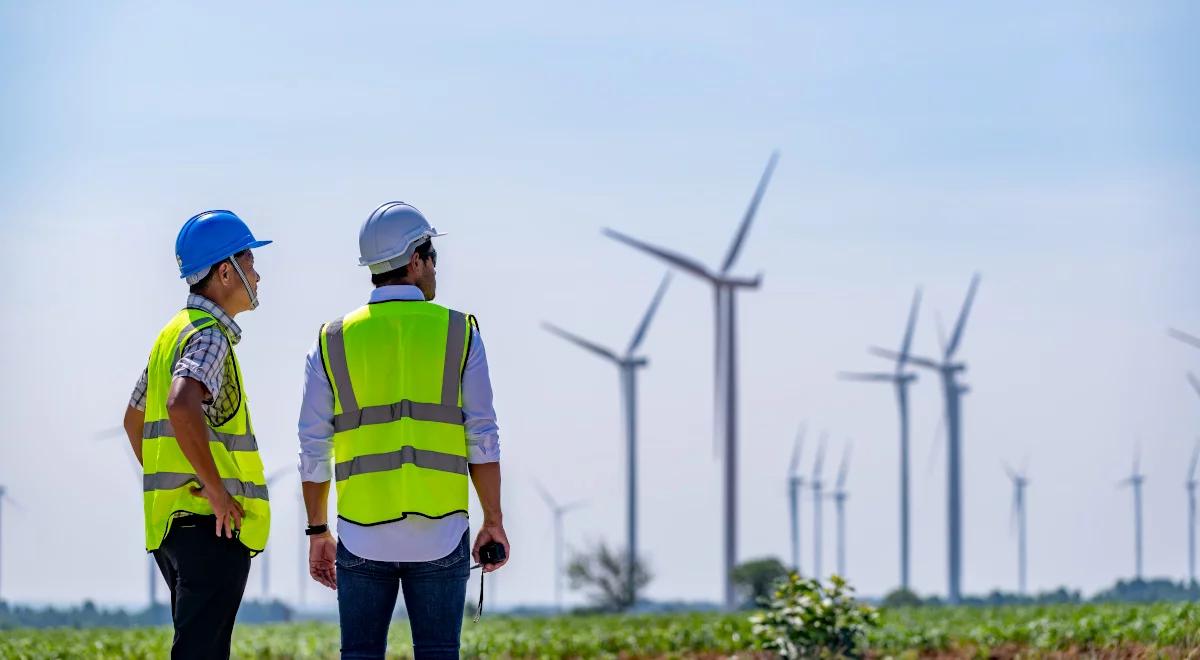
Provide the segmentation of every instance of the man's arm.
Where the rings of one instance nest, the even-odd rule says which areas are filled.
[[[469,464],[470,475],[483,509],[484,517],[482,525],[474,544],[472,555],[475,561],[479,563],[479,549],[484,545],[493,541],[501,543],[505,550],[505,559],[498,563],[483,565],[483,572],[490,572],[498,569],[507,563],[510,546],[503,527],[503,517],[500,500],[501,484],[501,474],[499,461],[486,463]]]
[[[298,422],[298,436],[300,447],[298,467],[301,479],[303,500],[309,526],[328,524],[328,496],[332,474],[332,446],[334,405],[332,388],[325,373],[319,338],[311,348],[306,360],[301,406]],[[309,536],[309,572],[313,579],[332,589],[336,589],[336,539],[330,531]]]
[[[140,410],[128,404],[123,421],[123,426],[128,438],[131,447],[139,463],[144,465],[142,453],[143,432],[145,415],[143,410]]]
[[[462,376],[462,390],[464,425],[467,437],[469,472],[484,513],[482,526],[477,535],[472,552],[475,562],[479,561],[479,548],[492,541],[500,542],[504,546],[506,559],[500,563],[484,565],[483,571],[488,572],[498,569],[507,562],[511,549],[504,530],[501,502],[501,483],[499,434],[485,349],[474,316],[470,320],[470,342]]]
[[[244,513],[241,506],[224,487],[214,461],[209,444],[208,427],[203,416],[202,405],[208,394],[204,386],[198,381],[186,376],[178,376],[173,379],[167,402],[168,415],[180,449],[191,465],[201,483],[200,489],[192,489],[193,494],[205,497],[211,504],[217,518],[215,534],[232,538],[234,529],[240,528]]]

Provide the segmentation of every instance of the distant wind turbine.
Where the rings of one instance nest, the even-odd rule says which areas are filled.
[[[909,480],[910,466],[908,389],[917,379],[917,374],[905,371],[910,350],[921,297],[921,291],[918,287],[913,297],[905,330],[893,372],[877,373],[841,373],[840,377],[847,380],[891,383],[894,387],[899,412],[900,446],[899,504],[900,508],[900,586],[907,591],[910,587],[910,489]]]
[[[790,529],[792,568],[797,574],[801,574],[800,557],[800,497],[804,482],[804,478],[799,470],[799,465],[802,453],[803,443],[806,429],[803,424],[798,431],[793,448],[793,451],[789,466],[787,483]]]
[[[846,577],[845,552],[845,516],[844,505],[848,495],[845,486],[852,446],[848,443],[844,450],[841,462],[838,471],[834,489],[830,496],[833,500],[835,505],[837,544],[837,574],[842,577]]]
[[[146,553],[147,563],[147,578],[149,606],[153,608],[158,604],[157,587],[161,580],[166,580],[162,576],[152,553]],[[143,468],[131,450],[126,455],[128,459],[136,481],[139,494],[143,492]],[[103,440],[118,437],[126,438],[125,428],[117,425],[96,433],[93,437],[98,440]]]
[[[7,502],[17,507],[21,506],[11,496],[7,494],[7,490],[4,486],[0,485],[0,550],[1,552],[3,547],[2,524],[2,514],[3,504]],[[3,562],[0,560],[0,575],[2,575]],[[3,593],[0,589],[0,602],[3,602]]]
[[[562,561],[563,539],[563,518],[565,514],[582,506],[583,502],[579,501],[564,505],[560,505],[545,489],[540,483],[534,482],[543,500],[552,513],[554,525],[555,563],[555,606],[557,612],[562,612],[562,586],[563,566]]]
[[[1140,471],[1140,451],[1135,452],[1131,475],[1119,483],[1119,487],[1130,486],[1134,497],[1134,521],[1135,543],[1135,578],[1140,581],[1143,577],[1142,510],[1142,486],[1146,477]]]
[[[713,439],[724,452],[724,522],[723,573],[724,601],[726,609],[734,610],[739,602],[732,581],[732,573],[737,560],[737,429],[736,292],[740,289],[757,289],[761,282],[761,274],[753,278],[731,277],[730,271],[738,256],[779,157],[776,151],[771,156],[741,223],[719,271],[714,272],[694,259],[635,239],[610,229],[604,229],[605,235],[651,255],[712,284],[715,301],[715,364],[714,409],[716,432]]]
[[[1188,539],[1188,563],[1190,584],[1196,584],[1195,555],[1196,498],[1196,490],[1198,483],[1196,473],[1198,459],[1200,459],[1200,440],[1197,441],[1189,464],[1185,486],[1188,498],[1188,523],[1187,527]]]
[[[636,392],[637,370],[648,365],[648,359],[635,355],[641,344],[670,281],[669,272],[664,277],[623,355],[619,356],[611,350],[548,323],[542,323],[546,330],[578,346],[615,364],[619,369],[623,406],[626,443],[627,473],[627,488],[626,499],[628,590],[633,602],[637,602],[635,571],[637,556],[637,400]]]
[[[261,584],[261,591],[264,602],[269,598],[269,577],[270,573],[269,566],[269,560],[272,554],[269,552],[264,552],[260,554]],[[277,483],[279,479],[289,473],[294,473],[295,467],[284,467],[274,472],[265,478],[265,482],[269,489],[273,484]]]
[[[910,355],[907,361],[915,365],[936,371],[941,376],[945,405],[945,417],[947,433],[947,535],[948,601],[952,604],[960,603],[961,597],[962,554],[962,421],[961,417],[962,397],[970,388],[958,382],[959,374],[967,369],[965,363],[955,360],[955,354],[961,342],[965,326],[981,277],[976,273],[972,279],[964,302],[949,341],[944,343],[941,361]],[[900,360],[901,354],[874,346],[870,352],[896,361]]]
[[[820,580],[822,576],[822,544],[823,538],[822,529],[823,523],[822,519],[823,499],[822,491],[823,485],[821,475],[824,457],[827,433],[822,432],[818,447],[813,469],[809,482],[813,492],[814,510],[814,523],[813,578]]]
[[[1013,485],[1013,499],[1010,523],[1016,525],[1018,536],[1018,585],[1019,593],[1024,595],[1027,591],[1026,574],[1027,565],[1026,526],[1026,508],[1025,489],[1029,483],[1024,465],[1020,472],[1016,472],[1006,465],[1005,470]]]

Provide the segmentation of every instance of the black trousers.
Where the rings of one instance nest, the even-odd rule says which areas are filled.
[[[171,655],[173,660],[196,658],[229,658],[232,631],[247,581],[250,565],[250,552],[239,540],[215,536],[215,516],[187,515],[175,519],[160,548],[154,551],[154,557],[169,587],[174,634]]]

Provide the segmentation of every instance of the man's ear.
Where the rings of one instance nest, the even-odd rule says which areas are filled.
[[[410,256],[410,260],[408,264],[408,272],[415,274],[418,264],[423,260],[418,252],[414,250],[413,254]]]

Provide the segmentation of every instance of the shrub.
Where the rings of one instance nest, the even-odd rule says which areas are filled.
[[[874,609],[853,599],[853,589],[840,577],[834,574],[827,586],[817,580],[802,578],[793,572],[776,590],[765,611],[751,617],[753,635],[762,648],[775,651],[785,658],[834,657],[860,657],[865,646],[868,630],[879,626],[879,613]]]

